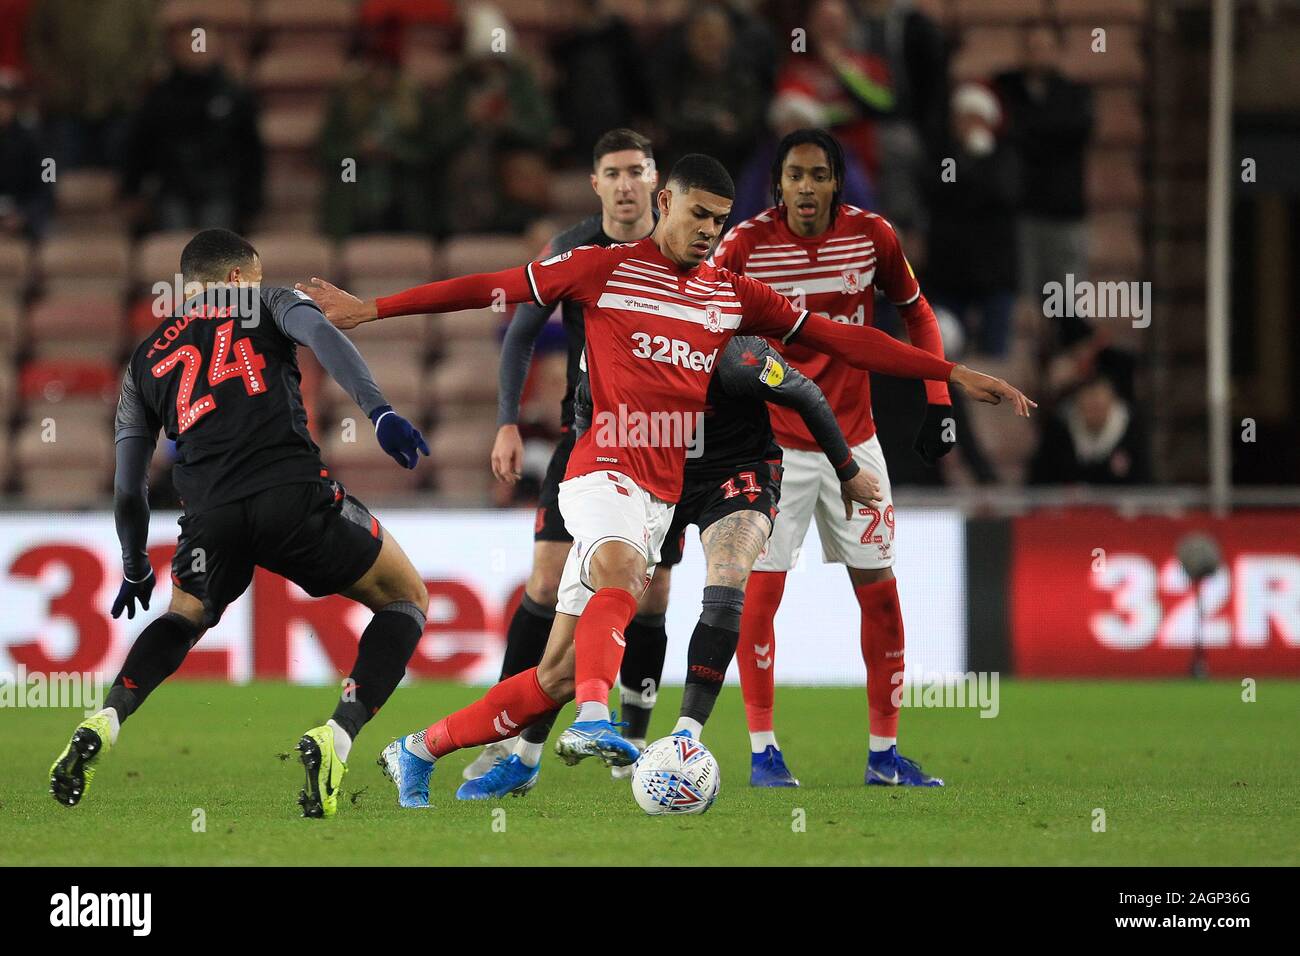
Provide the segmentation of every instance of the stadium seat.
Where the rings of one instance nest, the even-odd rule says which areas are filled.
[[[433,327],[433,341],[440,354],[488,349],[495,355],[499,350],[499,335],[507,320],[507,313],[494,311],[490,309],[479,309],[441,315],[436,318]]]
[[[126,233],[126,221],[117,205],[118,175],[116,171],[104,168],[83,168],[60,171],[55,183],[55,216],[53,227],[59,234],[110,233]]]
[[[364,344],[363,356],[385,398],[408,418],[417,419],[426,388],[423,355],[403,342],[382,341]],[[328,419],[332,428],[344,418],[353,417],[359,419],[360,426],[368,428],[368,423],[349,395],[329,376],[322,376],[318,404],[322,424]]]
[[[454,55],[439,49],[420,46],[409,50],[403,57],[403,73],[407,78],[428,90],[435,91],[442,89],[450,78],[457,65],[457,61]]]
[[[356,4],[345,0],[262,0],[257,9],[257,26],[260,31],[272,35],[282,32],[289,32],[302,35],[331,34],[352,29],[356,18]]]
[[[262,109],[269,112],[289,108],[313,109],[319,114],[328,96],[329,91],[342,75],[345,60],[341,52],[319,51],[308,48],[271,51],[261,58],[253,68],[252,85],[259,95]]]
[[[1133,209],[1140,204],[1143,193],[1143,182],[1141,177],[1139,156],[1135,151],[1125,148],[1115,149],[1093,148],[1087,157],[1086,182],[1088,205],[1094,212],[1112,209]]]
[[[259,128],[267,151],[273,158],[283,153],[311,154],[317,146],[324,114],[323,104],[307,104],[266,109],[259,116]],[[268,189],[268,200],[274,202],[277,198],[272,190]]]
[[[125,315],[120,300],[57,296],[42,299],[31,307],[28,324],[30,344],[35,354],[44,357],[54,354],[63,356],[80,355],[112,360],[122,347],[125,328]]]
[[[537,250],[517,236],[509,235],[488,234],[482,235],[459,236],[450,239],[442,246],[445,274],[452,277],[481,272],[491,272],[525,264],[535,257]]]
[[[1064,74],[1076,80],[1095,84],[1140,82],[1145,72],[1145,61],[1143,56],[1139,28],[1129,25],[1103,26],[1106,31],[1106,52],[1093,52],[1092,47],[1094,26],[1075,26],[1067,29],[1061,67]]]
[[[1107,26],[1114,22],[1140,23],[1146,18],[1148,11],[1148,0],[1054,0],[1055,15],[1064,22],[1084,22],[1090,24]]]
[[[417,468],[408,470],[398,466],[379,446],[368,423],[362,418],[354,434],[355,441],[344,441],[341,431],[336,430],[321,442],[321,456],[331,475],[342,482],[350,492],[364,501],[370,496],[398,495],[413,492],[428,481],[431,475],[427,460],[422,459]]]
[[[181,252],[194,234],[194,230],[178,230],[151,233],[142,238],[136,245],[132,277],[135,285],[142,292],[149,293],[156,282],[174,283],[175,277],[179,272]]]
[[[411,276],[422,276],[421,282],[428,282],[441,277],[438,272],[438,258],[432,242],[419,236],[400,234],[369,234],[348,239],[341,246],[339,264],[343,278],[350,283],[360,279],[375,279],[393,277],[405,279]]]
[[[17,350],[21,343],[23,328],[23,311],[21,298],[17,294],[0,289],[0,368],[8,365],[12,356]]]
[[[954,83],[969,81],[986,82],[996,73],[1018,66],[1022,58],[1022,42],[1019,27],[979,27],[962,31],[960,47],[954,55],[951,69]]]
[[[1016,24],[1028,18],[1045,13],[1044,4],[1039,0],[980,0],[976,3],[953,3],[948,8],[948,20],[950,24],[964,27],[974,25]]]
[[[120,297],[126,290],[130,277],[130,247],[126,238],[118,236],[79,235],[48,238],[40,247],[38,265],[42,286],[46,294],[75,295],[94,295],[106,297]]]
[[[485,414],[477,418],[446,423],[435,429],[429,441],[432,455],[440,470],[444,468],[466,468],[477,469],[485,478],[490,478],[490,456],[496,433],[495,414]]]
[[[220,28],[224,36],[229,36],[232,41],[247,34],[251,27],[253,8],[252,0],[224,0],[219,4],[214,4],[207,0],[167,0],[160,12],[160,23],[164,28],[183,27],[196,23]]]
[[[583,218],[600,212],[600,201],[592,189],[589,169],[583,169],[563,171],[553,174],[551,181],[551,194],[555,214],[565,219]]]
[[[434,485],[439,503],[445,506],[468,508],[475,507],[483,508],[490,505],[490,491],[493,479],[486,457],[483,465],[476,467],[437,467]]]
[[[458,355],[454,361],[445,361],[438,364],[430,377],[428,398],[442,420],[447,420],[447,409],[462,405],[495,404],[498,392],[498,371],[499,361],[495,350]]]
[[[30,505],[50,509],[83,510],[102,502],[111,490],[111,466],[78,467],[74,466],[61,466],[53,468],[31,467],[15,464],[18,482],[23,499]]]
[[[1131,280],[1138,278],[1143,262],[1143,247],[1139,217],[1135,211],[1115,211],[1095,214],[1089,218],[1089,266],[1094,279],[1105,276],[1124,277]]]
[[[0,237],[0,294],[24,292],[30,283],[30,270],[32,257],[29,244],[24,240],[7,237]]]
[[[312,232],[275,232],[254,234],[248,238],[259,252],[263,267],[263,282],[267,285],[280,285],[292,287],[296,282],[304,281],[312,276],[328,276],[336,272],[334,246],[326,239]]]
[[[22,470],[39,469],[43,471],[59,468],[94,468],[106,473],[113,465],[113,435],[102,420],[81,418],[74,414],[50,410],[37,417],[30,417],[17,432],[15,443],[15,462]]]
[[[12,419],[17,408],[17,377],[14,366],[8,355],[0,355],[0,435],[8,435],[8,422]]]
[[[414,354],[423,357],[428,350],[433,320],[428,316],[403,316],[384,321],[367,323],[346,332],[365,356],[374,348],[383,348],[390,345],[399,345]],[[375,297],[370,292],[358,293],[363,298]],[[364,285],[356,287],[349,286],[350,291],[364,290]],[[392,292],[394,287],[390,287],[386,290]]]
[[[1104,88],[1094,92],[1094,109],[1096,120],[1094,141],[1099,145],[1114,146],[1139,146],[1145,139],[1145,123],[1137,89]]]

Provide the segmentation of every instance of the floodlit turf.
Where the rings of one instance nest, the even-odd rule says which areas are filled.
[[[433,810],[401,811],[373,759],[388,740],[471,700],[479,692],[455,685],[425,684],[401,689],[357,744],[339,816],[327,822],[297,818],[298,764],[278,758],[330,708],[331,690],[267,684],[240,687],[183,681],[163,686],[128,724],[80,807],[60,808],[46,793],[48,768],[79,718],[75,710],[0,709],[0,864],[286,864],[290,865],[621,864],[1034,864],[1091,865],[1300,863],[1299,750],[1300,683],[1262,680],[1254,703],[1244,703],[1238,683],[1002,683],[999,716],[982,720],[975,710],[914,709],[903,712],[904,751],[947,780],[946,790],[911,791],[863,787],[865,696],[857,689],[778,689],[776,720],[790,764],[804,784],[800,790],[751,790],[739,692],[726,689],[705,739],[721,761],[723,788],[715,807],[704,816],[648,818],[635,806],[626,782],[614,782],[594,760],[569,769],[548,751],[538,787],[524,798],[495,803],[459,803],[453,795],[469,753],[445,758],[432,781]],[[669,731],[680,691],[662,693],[653,734]],[[1105,812],[1105,832],[1093,832],[1096,808]]]

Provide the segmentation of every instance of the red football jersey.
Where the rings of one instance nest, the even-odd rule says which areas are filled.
[[[719,244],[712,259],[722,268],[766,283],[800,308],[829,315],[834,321],[852,325],[873,325],[875,291],[877,287],[896,305],[905,306],[918,300],[920,289],[891,225],[879,215],[842,203],[829,230],[815,237],[803,238],[790,230],[781,207],[771,208],[734,227]],[[797,342],[776,346],[802,373],[816,382],[828,399],[849,445],[854,446],[874,436],[868,373]],[[819,447],[795,410],[770,405],[771,422],[778,441],[784,447],[815,451]]]
[[[535,299],[544,306],[562,299],[583,303],[586,335],[585,356],[592,399],[592,426],[578,439],[566,469],[566,479],[606,469],[622,472],[663,501],[677,502],[681,492],[686,445],[682,440],[704,409],[708,385],[719,354],[737,330],[781,341],[796,332],[807,313],[762,283],[739,276],[708,262],[685,271],[664,256],[650,237],[636,242],[603,247],[585,246],[527,265],[526,272]]]

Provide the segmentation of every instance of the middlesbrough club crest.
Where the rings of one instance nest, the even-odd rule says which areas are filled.
[[[861,282],[860,270],[854,269],[842,271],[843,288],[845,292],[851,294],[856,293],[860,290]]]
[[[714,305],[707,305],[704,310],[705,318],[705,326],[711,332],[717,333],[721,331],[722,324],[721,311],[719,307]]]

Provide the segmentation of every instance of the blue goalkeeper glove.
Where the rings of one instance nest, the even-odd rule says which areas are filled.
[[[149,608],[150,598],[156,582],[156,578],[151,567],[147,576],[141,580],[134,582],[125,577],[111,609],[111,616],[115,619],[119,618],[123,610],[127,611],[128,619],[133,619],[135,612],[135,603],[138,599],[142,608],[146,612]]]
[[[377,441],[386,453],[405,469],[414,469],[418,462],[420,452],[426,456],[430,454],[430,450],[421,433],[408,421],[397,414],[390,405],[382,405],[371,412],[370,417],[375,426]]]

